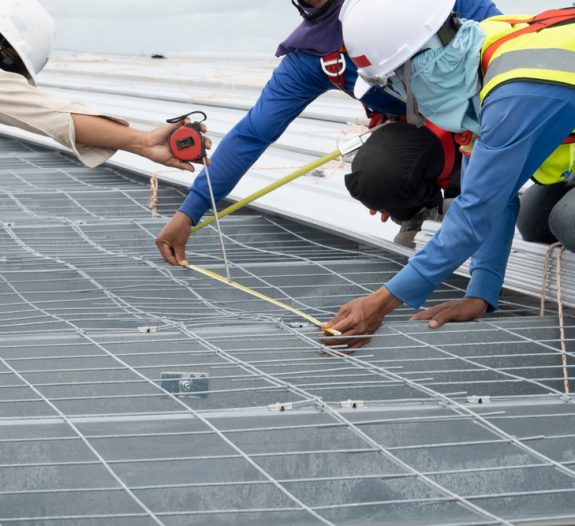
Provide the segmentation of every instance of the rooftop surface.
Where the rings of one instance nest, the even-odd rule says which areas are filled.
[[[573,396],[565,393],[565,371],[573,390],[574,317],[566,313],[567,368],[563,367],[557,319],[553,308],[539,318],[537,300],[506,291],[501,312],[476,323],[454,324],[432,332],[423,323],[407,321],[413,312],[406,307],[390,318],[368,346],[350,357],[324,346],[315,328],[271,305],[191,271],[166,266],[157,252],[152,239],[183,198],[182,190],[161,184],[157,218],[148,209],[150,193],[146,180],[116,168],[85,169],[69,156],[5,137],[0,140],[0,248],[0,525],[19,525],[320,525],[403,524],[407,525],[572,524],[575,520],[575,409]],[[249,212],[222,220],[233,279],[325,320],[345,301],[375,289],[406,262],[403,256],[355,243],[280,217]],[[221,274],[223,266],[215,230],[208,227],[190,238],[188,258]],[[434,294],[429,304],[460,296],[467,280],[456,276]]]

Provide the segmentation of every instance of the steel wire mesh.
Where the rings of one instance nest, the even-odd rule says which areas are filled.
[[[423,323],[407,322],[411,310],[401,308],[362,351],[351,357],[325,347],[314,329],[275,307],[186,270],[166,267],[155,250],[153,238],[183,197],[178,189],[161,186],[158,218],[150,218],[146,185],[134,175],[105,167],[89,172],[67,156],[4,138],[0,142],[2,189],[0,193],[0,511],[1,525],[228,524],[479,524],[566,523],[575,517],[575,411],[572,396],[563,394],[558,326],[554,317],[536,317],[537,301],[516,293],[505,293],[502,311],[480,322],[452,325],[430,332]],[[378,250],[361,250],[356,243],[281,218],[246,214],[222,220],[233,279],[326,320],[342,303],[376,288],[402,266],[404,258]],[[192,237],[187,255],[195,263],[222,272],[223,264],[214,229],[207,229]],[[439,289],[429,304],[459,296],[467,283],[456,276]],[[573,366],[574,318],[568,312],[569,373]]]

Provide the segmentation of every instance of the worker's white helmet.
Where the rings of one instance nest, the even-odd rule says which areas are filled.
[[[47,62],[50,55],[56,32],[56,27],[53,19],[37,0],[0,0],[0,34],[16,52],[24,65],[26,75],[31,83],[35,84],[35,76],[40,72]]]
[[[354,92],[356,97],[361,98],[373,85],[385,85],[396,69],[408,61],[438,32],[449,17],[455,5],[455,0],[346,0],[340,12],[340,20],[342,24],[344,41],[348,52],[353,61],[358,67],[358,78]]]

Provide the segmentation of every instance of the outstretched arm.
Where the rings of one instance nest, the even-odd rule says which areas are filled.
[[[126,122],[115,118],[104,116],[82,104],[61,99],[42,89],[31,86],[23,76],[0,70],[0,123],[50,137],[73,150],[76,155],[86,166],[94,167],[105,161],[118,150],[124,150],[137,154],[166,165],[186,170],[193,171],[191,164],[181,162],[171,156],[168,146],[168,137],[175,125],[166,125],[150,132],[141,131],[129,128]]]
[[[282,61],[273,74],[272,78],[265,87],[255,105],[250,111],[223,139],[211,158],[210,175],[216,201],[224,198],[270,145],[277,140],[291,122],[320,94],[332,88],[330,83],[322,72],[318,58],[304,53],[290,53]],[[202,216],[211,206],[211,201],[205,173],[203,170],[197,177],[184,203],[160,233],[156,243],[165,261],[176,266],[185,259],[185,248],[190,232],[191,225],[198,223]]]
[[[149,132],[133,129],[113,120],[104,117],[81,114],[72,114],[74,125],[76,142],[82,145],[114,150],[124,150],[141,156],[164,165],[187,171],[194,171],[193,166],[187,162],[181,161],[173,156],[168,145],[170,134],[178,124],[167,124]],[[207,147],[211,144],[208,138]],[[206,128],[202,124],[204,133]]]

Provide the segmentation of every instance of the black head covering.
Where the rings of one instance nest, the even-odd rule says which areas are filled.
[[[345,177],[345,184],[352,197],[358,200],[370,209],[389,212],[394,219],[401,221],[409,220],[423,207],[431,208],[440,204],[442,199],[440,189],[434,182],[442,172],[444,161],[444,156],[440,140],[431,131],[424,127],[419,128],[405,122],[389,123],[375,132],[358,152],[352,164],[352,172]]]

